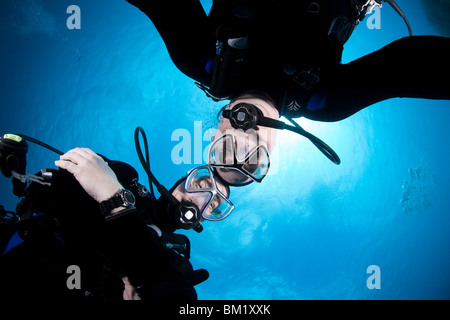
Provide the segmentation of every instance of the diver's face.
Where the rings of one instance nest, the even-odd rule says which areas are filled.
[[[257,126],[256,128],[245,131],[233,128],[229,119],[222,117],[217,130],[212,138],[213,142],[228,134],[234,136],[236,155],[238,159],[243,159],[253,150],[258,146],[262,145],[267,149],[270,154],[274,147],[276,139],[276,129],[267,127]],[[276,119],[280,116],[275,107],[270,103],[262,99],[253,97],[249,95],[244,95],[232,101],[226,108],[227,110],[231,109],[236,105],[240,103],[246,103],[251,104],[261,110],[264,116]],[[243,180],[242,175],[237,175],[235,171],[224,168],[216,168],[219,175],[226,181],[236,185],[243,185],[252,181],[252,179],[247,177]],[[233,152],[229,152],[225,150],[223,153],[222,160],[226,163],[233,163]],[[259,159],[255,159],[254,163],[250,164],[258,166],[259,162]]]
[[[197,193],[187,192],[185,189],[185,185],[184,181],[174,189],[172,193],[175,198],[180,202],[184,201],[188,201],[196,204],[198,208],[202,209],[206,205],[210,198],[209,192],[201,192]],[[212,187],[210,179],[197,179],[191,187],[198,189],[207,189]],[[217,208],[218,204],[218,200],[214,199],[212,203],[208,207],[203,214],[205,215],[210,214],[213,210]],[[219,181],[216,180],[217,187],[222,194],[228,197],[229,195],[227,188]],[[204,221],[204,219],[200,217],[200,221]]]

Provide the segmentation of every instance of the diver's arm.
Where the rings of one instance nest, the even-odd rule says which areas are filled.
[[[91,197],[99,203],[110,199],[116,196],[124,189],[118,180],[113,170],[108,165],[103,158],[91,150],[86,148],[75,148],[60,156],[60,160],[55,161],[55,165],[72,173],[83,188]],[[121,206],[114,208],[105,216],[105,220],[109,220],[135,211],[134,205],[128,206]]]
[[[113,197],[119,193],[123,188],[112,169],[108,165],[101,157],[91,150],[86,148],[75,148],[60,156],[60,160],[55,161],[55,165],[72,173],[86,192],[99,203]]]
[[[210,50],[214,55],[214,35],[212,30],[209,26],[207,16],[199,0],[179,0],[171,1],[139,0],[126,0],[131,4],[137,7],[149,17],[164,41],[171,58],[177,68],[189,77],[206,85],[210,83],[210,77],[205,70],[205,64]]]
[[[397,40],[381,49],[349,63],[339,66],[338,71],[329,83],[329,88],[326,93],[328,97],[322,109],[306,111],[303,115],[309,119],[323,121],[338,121],[346,118],[366,107],[381,101],[398,97],[432,99],[450,99],[450,94],[448,78],[450,71],[450,38],[434,36],[413,36]]]

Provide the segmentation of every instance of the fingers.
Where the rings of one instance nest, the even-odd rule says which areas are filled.
[[[60,168],[63,169],[64,169],[73,174],[76,173],[77,165],[72,162],[68,161],[61,160],[57,160],[56,162],[55,160],[55,165]]]
[[[99,202],[109,199],[116,194],[123,188],[117,178],[115,174],[105,161],[98,155],[90,149],[82,148],[75,148],[60,156],[59,160],[55,161],[55,165],[72,173],[83,188],[92,198]]]
[[[87,148],[75,148],[60,156],[60,160],[55,161],[55,165],[72,173],[76,173],[77,166],[86,167],[87,164],[91,163],[100,162],[100,163],[104,162],[102,158],[98,156],[95,152]]]
[[[98,155],[91,150],[87,148],[76,148],[69,151],[60,157],[61,160],[66,160],[71,161],[77,164],[78,164],[87,160],[91,160],[93,158],[100,158]]]

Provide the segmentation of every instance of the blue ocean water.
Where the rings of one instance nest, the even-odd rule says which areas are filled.
[[[448,123],[450,116],[450,102],[413,99],[393,99],[370,107],[343,121],[335,123],[320,123],[301,119],[300,124],[332,146],[342,159],[340,167],[331,163],[306,140],[290,133],[280,132],[270,174],[263,183],[232,189],[231,199],[237,208],[225,221],[205,222],[203,233],[186,232],[192,243],[192,262],[195,268],[206,268],[210,273],[210,279],[196,288],[200,299],[450,299],[450,213]],[[212,102],[184,75],[175,68],[158,33],[145,15],[124,1],[2,0],[0,4],[0,133],[21,133],[37,138],[63,151],[76,147],[87,147],[110,158],[126,161],[138,169],[142,184],[148,181],[134,150],[133,132],[136,126],[143,126],[149,138],[152,170],[164,185],[169,187],[188,170],[203,163],[202,157],[217,123],[215,115],[223,104]],[[384,5],[377,21],[379,29],[371,29],[363,20],[345,47],[343,61],[347,62],[371,52],[407,34],[403,21],[388,5]],[[450,35],[446,18],[450,5],[448,1],[397,0],[411,22],[415,34]],[[55,154],[30,143],[27,171],[33,173],[42,168],[54,167]],[[18,200],[12,194],[10,181],[1,176],[1,204],[13,211]],[[81,29],[69,30],[66,25],[68,6],[76,4],[81,10]],[[186,163],[174,164],[172,152],[180,142],[180,134],[190,145]],[[379,289],[368,289],[368,266],[379,266]],[[205,11],[209,10],[212,1],[202,1]]]

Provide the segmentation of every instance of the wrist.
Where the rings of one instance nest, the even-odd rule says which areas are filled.
[[[99,203],[100,210],[104,217],[108,220],[111,216],[122,215],[126,211],[130,209],[134,209],[135,199],[134,195],[128,190],[122,188],[117,194],[110,198]]]
[[[119,184],[113,188],[112,187],[110,192],[106,192],[105,195],[102,195],[100,196],[96,199],[99,204],[105,201],[107,201],[118,195],[124,188],[122,187],[123,186]]]

